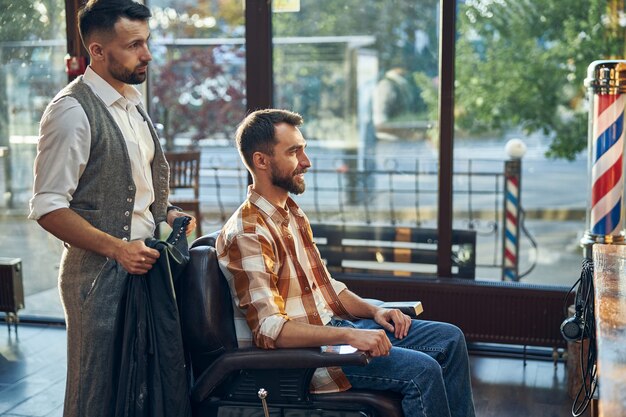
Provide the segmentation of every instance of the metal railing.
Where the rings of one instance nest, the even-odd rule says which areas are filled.
[[[438,173],[436,162],[415,160],[408,163],[406,158],[387,158],[377,161],[373,159],[360,162],[350,158],[318,158],[312,158],[313,168],[306,174],[307,190],[301,195],[294,197],[312,221],[345,224],[384,224],[423,227],[436,227],[437,215],[437,179]],[[501,234],[504,182],[503,161],[491,160],[459,160],[454,163],[458,168],[454,173],[454,228],[477,230],[479,250],[481,245],[492,248],[484,251],[485,255],[478,258],[477,267],[502,268]],[[200,194],[205,221],[219,227],[246,198],[248,176],[246,169],[240,164],[234,167],[221,164],[217,161],[208,161],[207,166],[201,166]]]

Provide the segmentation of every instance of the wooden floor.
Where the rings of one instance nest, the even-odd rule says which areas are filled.
[[[62,415],[66,361],[65,347],[66,335],[64,328],[55,326],[36,326],[20,324],[17,339],[14,332],[8,333],[5,327],[0,327],[0,417],[58,417]],[[559,363],[555,369],[553,362],[529,360],[526,366],[518,359],[471,356],[472,377],[477,417],[562,417],[571,416],[571,401],[567,394],[567,382],[564,363]]]
[[[528,360],[525,367],[521,359],[501,358],[478,356],[470,356],[473,392],[477,417],[528,417],[532,416],[553,417],[562,417],[571,416],[572,401],[567,394],[567,380],[565,362],[558,363],[556,369],[551,361]],[[590,406],[582,416],[590,417]]]
[[[20,417],[25,416],[58,417],[62,416],[66,363],[66,336],[65,329],[61,327],[36,327],[23,324],[18,326],[18,338],[13,331],[9,334],[5,325],[1,322],[0,331],[0,416]]]

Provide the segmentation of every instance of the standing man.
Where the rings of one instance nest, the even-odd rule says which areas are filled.
[[[139,84],[146,80],[148,65],[152,58],[148,47],[150,10],[141,4],[130,0],[89,0],[77,15],[82,41],[92,60],[85,73],[57,94],[45,111],[41,121],[37,156],[35,162],[34,195],[30,202],[31,211],[29,217],[65,243],[59,276],[59,286],[65,313],[68,337],[68,368],[64,417],[91,417],[108,416],[113,408],[112,395],[114,388],[111,365],[114,348],[114,323],[120,299],[128,274],[145,274],[159,256],[159,252],[146,246],[143,239],[153,236],[156,224],[165,220],[171,225],[176,217],[186,215],[168,204],[169,168],[151,122],[141,105],[141,93],[130,84]],[[193,218],[187,230],[188,235],[196,226]]]
[[[462,331],[449,324],[411,319],[396,309],[382,309],[367,303],[329,275],[315,246],[307,217],[288,194],[301,194],[305,189],[304,173],[312,166],[305,152],[306,143],[298,127],[303,122],[300,115],[287,111],[270,109],[257,111],[247,116],[237,130],[236,139],[239,152],[253,179],[247,199],[224,226],[216,244],[220,266],[229,283],[233,300],[237,338],[240,346],[253,345],[267,349],[348,344],[371,355],[374,359],[366,367],[317,368],[312,380],[311,390],[315,393],[342,391],[351,387],[398,391],[403,394],[402,404],[405,417],[471,417],[475,416],[470,381],[467,349]]]

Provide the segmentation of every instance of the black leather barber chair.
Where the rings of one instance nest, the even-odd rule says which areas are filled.
[[[309,393],[309,384],[315,368],[328,366],[359,365],[367,366],[368,356],[361,352],[345,354],[323,353],[319,348],[266,350],[255,348],[237,348],[230,292],[226,281],[219,268],[214,247],[216,233],[197,239],[192,245],[188,272],[179,282],[178,295],[181,312],[185,349],[189,355],[194,379],[191,397],[195,417],[265,416],[259,393],[260,389],[265,389],[268,415],[277,417],[403,417],[400,394],[386,391],[352,390],[339,393],[314,395]]]

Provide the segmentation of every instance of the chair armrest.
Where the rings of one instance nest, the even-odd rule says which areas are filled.
[[[410,318],[415,319],[423,312],[423,307],[420,301],[397,301],[385,302],[381,300],[376,299],[366,298],[365,301],[373,305],[384,308],[399,309],[403,313],[409,316]]]
[[[369,361],[369,356],[366,352],[343,353],[321,352],[320,348],[285,348],[273,350],[266,350],[253,347],[249,348],[242,348],[225,353],[215,360],[211,366],[204,371],[196,381],[192,390],[191,397],[194,402],[202,402],[233,372],[246,369],[251,370],[302,369],[304,373],[312,368],[339,366],[365,366]]]

